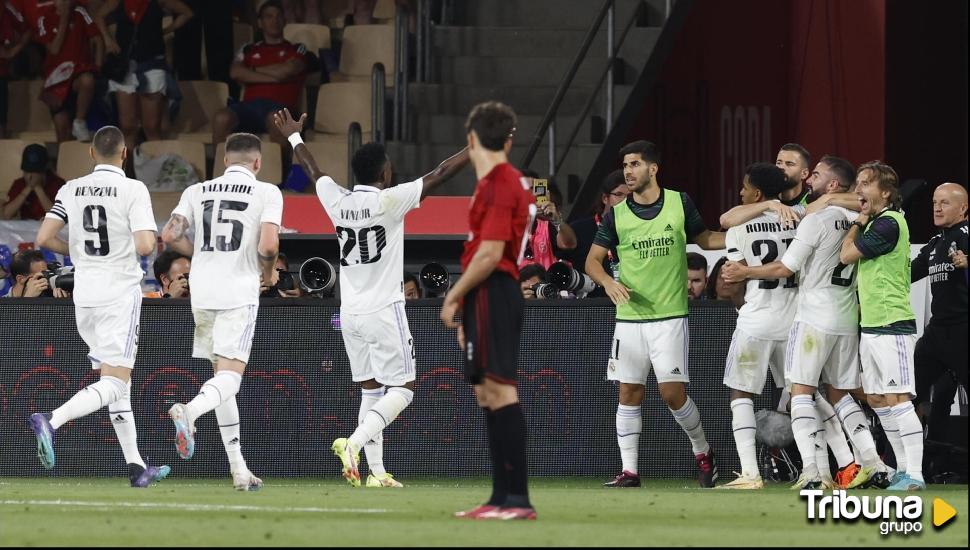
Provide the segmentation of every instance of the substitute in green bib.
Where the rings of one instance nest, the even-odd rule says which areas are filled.
[[[915,395],[913,355],[916,341],[916,320],[910,304],[910,247],[908,226],[900,210],[899,178],[891,166],[875,161],[859,166],[855,189],[861,208],[860,215],[843,239],[840,261],[844,264],[858,263],[858,287],[861,315],[860,355],[863,372],[863,386],[870,404],[878,415],[897,460],[897,469],[889,490],[920,490],[926,488],[922,473],[923,429],[910,399]]]
[[[603,288],[617,307],[617,321],[608,366],[608,379],[619,382],[619,403],[616,416],[617,439],[624,470],[606,485],[612,487],[640,487],[638,468],[639,437],[642,429],[641,405],[649,372],[653,367],[658,383],[659,393],[678,423],[689,437],[699,470],[699,482],[702,487],[713,487],[717,472],[714,455],[706,439],[698,410],[685,391],[688,378],[688,313],[686,244],[691,241],[706,249],[723,249],[725,234],[708,231],[691,199],[685,194],[660,187],[657,177],[660,165],[660,154],[655,145],[645,141],[636,141],[620,149],[625,182],[632,194],[605,213],[585,263],[586,273]],[[611,249],[616,249],[619,261],[618,272],[611,277],[603,268],[603,261]]]

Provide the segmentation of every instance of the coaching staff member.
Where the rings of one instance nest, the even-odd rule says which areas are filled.
[[[917,399],[928,399],[930,388],[946,370],[952,372],[964,387],[968,387],[968,313],[967,280],[968,226],[967,218],[968,198],[967,190],[957,183],[943,183],[933,193],[933,210],[934,224],[941,230],[921,250],[911,265],[912,283],[927,277],[932,291],[931,319],[914,351]]]
[[[440,316],[447,327],[459,327],[454,318],[463,302],[463,325],[459,330],[459,344],[466,350],[466,375],[475,392],[479,405],[485,410],[490,451],[493,467],[493,491],[488,503],[455,515],[459,517],[483,519],[536,519],[536,514],[529,501],[527,486],[526,427],[517,392],[517,363],[524,302],[518,281],[518,264],[522,256],[537,209],[527,180],[507,161],[517,117],[509,106],[497,102],[487,102],[474,106],[466,122],[469,155],[478,179],[469,214],[470,234],[461,259],[462,275],[445,299]]]

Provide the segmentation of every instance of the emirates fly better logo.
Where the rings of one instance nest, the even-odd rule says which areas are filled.
[[[831,520],[854,522],[861,519],[868,523],[877,523],[881,535],[886,536],[893,534],[906,536],[923,532],[923,498],[914,495],[898,496],[853,496],[842,490],[837,490],[826,496],[823,490],[801,490],[800,496],[806,499],[807,511],[807,518],[810,522]],[[957,512],[954,508],[941,499],[935,498],[933,502],[933,526],[941,527],[955,517]]]

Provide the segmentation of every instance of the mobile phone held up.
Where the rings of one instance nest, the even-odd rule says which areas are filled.
[[[547,179],[534,178],[533,181],[532,188],[537,206],[541,206],[547,204],[549,201],[549,187]]]

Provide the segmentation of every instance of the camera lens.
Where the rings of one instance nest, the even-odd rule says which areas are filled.
[[[450,278],[446,269],[439,263],[432,262],[424,266],[421,270],[419,276],[423,287],[428,291],[435,294],[439,294],[446,290],[450,284]]]
[[[320,293],[327,294],[332,293],[336,279],[336,271],[332,264],[322,258],[315,257],[307,260],[301,265],[299,272],[300,281],[310,294],[315,294]]]

